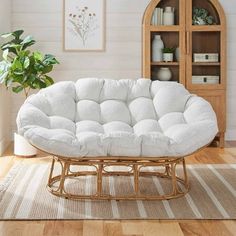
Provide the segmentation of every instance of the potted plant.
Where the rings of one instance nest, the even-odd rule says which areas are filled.
[[[206,9],[202,8],[196,8],[196,6],[193,10],[193,17],[192,24],[195,25],[213,25],[215,23],[214,20],[213,16],[209,15],[209,13]]]
[[[163,51],[163,61],[166,62],[172,62],[174,57],[173,54],[174,56],[175,48],[169,48],[165,47],[167,48],[163,48],[162,53]]]
[[[7,89],[11,87],[13,92],[16,93],[24,92],[25,98],[29,96],[30,91],[33,89],[41,89],[49,86],[54,83],[53,79],[47,74],[51,72],[55,64],[60,64],[53,55],[48,54],[44,55],[38,51],[31,52],[28,48],[37,42],[30,36],[22,37],[24,30],[18,30],[13,32],[0,35],[2,38],[6,39],[10,38],[10,40],[1,45],[2,55],[3,60],[0,63],[0,83],[5,85]],[[36,155],[36,150],[22,137],[16,134],[14,136],[14,154],[22,156],[31,156]]]

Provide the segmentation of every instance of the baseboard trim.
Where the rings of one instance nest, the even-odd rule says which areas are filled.
[[[236,129],[232,129],[230,131],[229,129],[226,133],[225,138],[226,141],[236,141]]]
[[[0,143],[0,156],[3,155],[3,154],[7,148],[10,144],[11,143],[10,140],[8,140],[5,138],[1,140]]]

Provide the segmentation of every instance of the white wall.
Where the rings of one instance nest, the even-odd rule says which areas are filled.
[[[10,140],[10,126],[11,128],[10,119],[10,97],[4,86],[0,85],[0,155],[1,155],[9,144]],[[7,0],[0,0],[0,32],[9,32],[11,29],[11,1]],[[2,43],[1,39],[0,43]]]
[[[106,20],[107,24],[106,39],[106,51],[99,53],[85,53],[80,52],[74,53],[65,53],[62,49],[62,34],[63,0],[42,0],[38,1],[26,0],[12,0],[13,4],[12,16],[14,29],[24,28],[27,34],[32,34],[38,42],[38,48],[45,52],[55,54],[61,63],[52,74],[56,81],[67,80],[76,80],[81,77],[87,77],[92,76],[99,77],[122,78],[136,78],[141,76],[141,46],[142,38],[141,26],[143,13],[150,0],[107,0],[107,7]],[[228,112],[227,137],[236,140],[236,94],[234,92],[236,88],[236,65],[234,65],[236,58],[236,34],[236,0],[221,0],[227,14],[229,33],[228,43],[229,51],[228,82]],[[15,117],[22,100],[17,99],[18,96],[13,95],[12,128],[15,129]]]

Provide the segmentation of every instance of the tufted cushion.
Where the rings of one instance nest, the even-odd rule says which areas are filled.
[[[26,139],[36,147],[52,154],[71,157],[98,156],[115,156],[176,157],[190,154],[208,143],[214,138],[218,131],[215,113],[209,103],[203,99],[191,94],[180,84],[173,82],[150,81],[146,79],[130,80],[114,80],[90,78],[91,79],[81,79],[76,82],[61,82],[42,90],[35,95],[30,96],[25,102],[18,113],[17,122],[19,134],[23,135]]]

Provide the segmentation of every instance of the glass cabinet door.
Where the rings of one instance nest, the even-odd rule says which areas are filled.
[[[188,89],[222,89],[225,85],[225,73],[224,36],[224,26],[222,25],[219,13],[212,1],[204,0],[205,1],[194,0],[190,1],[186,1],[188,11],[186,17],[186,55],[187,77],[186,75]]]

